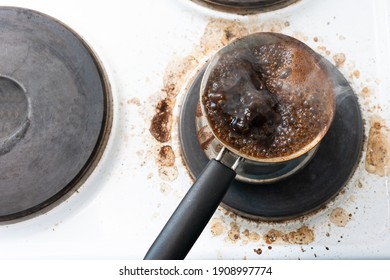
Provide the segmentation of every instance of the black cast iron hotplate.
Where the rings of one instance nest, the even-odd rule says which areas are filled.
[[[336,86],[337,101],[335,117],[329,130],[321,142],[315,155],[306,167],[299,172],[282,181],[273,183],[257,185],[234,180],[222,202],[225,207],[242,216],[254,219],[279,220],[293,218],[303,215],[319,208],[335,196],[347,182],[354,171],[359,160],[363,142],[363,123],[360,108],[356,97],[351,87],[337,68],[326,61],[331,70]],[[193,176],[197,177],[209,160],[199,144],[195,122],[197,105],[199,101],[199,90],[204,70],[197,75],[186,96],[181,111],[179,129],[181,146],[185,161]]]
[[[15,219],[34,213],[49,205],[53,204],[80,185],[96,164],[105,145],[110,126],[110,91],[102,69],[96,57],[82,39],[71,30],[55,19],[37,12],[20,8],[0,7],[0,168],[0,221]]]

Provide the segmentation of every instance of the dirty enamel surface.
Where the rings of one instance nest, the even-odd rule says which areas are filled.
[[[390,72],[390,33],[389,26],[390,6],[386,0],[374,1],[320,1],[304,0],[283,9],[258,15],[239,16],[211,10],[187,0],[121,1],[95,1],[92,9],[91,4],[78,1],[16,1],[0,1],[0,5],[10,5],[34,9],[54,17],[67,24],[88,42],[102,61],[111,84],[114,103],[113,129],[105,152],[100,163],[81,188],[62,204],[41,215],[24,220],[0,225],[0,258],[92,258],[141,259],[192,183],[192,179],[181,157],[177,127],[181,101],[196,74],[217,50],[236,38],[258,31],[280,32],[294,37],[302,41],[336,65],[350,83],[361,105],[365,126],[364,150],[353,177],[337,197],[318,211],[294,220],[276,223],[252,221],[238,216],[220,207],[189,254],[188,259],[257,259],[390,258],[390,199],[388,167],[389,163],[390,81],[386,75]],[[165,135],[161,135],[150,126],[155,116],[162,104],[165,109],[160,111]]]

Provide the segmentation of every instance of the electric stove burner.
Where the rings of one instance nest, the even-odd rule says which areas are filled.
[[[277,182],[268,183],[264,181],[257,185],[250,181],[236,178],[230,187],[222,202],[224,207],[242,216],[253,219],[272,220],[282,220],[297,217],[318,209],[336,195],[348,181],[355,169],[361,153],[363,141],[363,125],[360,108],[353,90],[338,69],[326,61],[332,72],[332,78],[337,86],[336,91],[337,98],[336,111],[332,125],[320,144],[316,152],[304,168],[285,179]],[[181,111],[179,129],[181,146],[185,161],[193,176],[197,177],[209,160],[204,150],[204,146],[199,143],[197,121],[200,86],[204,70],[197,75],[186,96]]]
[[[279,9],[289,5],[293,3],[297,2],[297,0],[192,0],[199,3],[208,5],[218,9],[218,8],[223,9],[234,12],[234,11],[244,13],[249,13],[255,11],[266,11]]]
[[[53,205],[79,186],[84,179],[89,175],[99,159],[106,144],[111,123],[110,89],[102,68],[93,52],[78,35],[55,19],[34,11],[10,7],[0,7],[0,14],[0,150],[0,221],[12,220],[37,212],[49,205]]]

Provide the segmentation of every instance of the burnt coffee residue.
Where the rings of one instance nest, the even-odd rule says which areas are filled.
[[[167,67],[163,82],[163,87],[161,91],[164,96],[156,105],[156,111],[152,119],[149,131],[156,140],[162,143],[166,143],[171,139],[172,119],[173,109],[175,105],[176,98],[188,74],[198,63],[197,59],[193,56],[189,55],[179,61],[172,61],[170,65]]]
[[[173,105],[170,99],[166,98],[158,102],[156,108],[156,112],[152,119],[150,128],[150,132],[155,139],[160,142],[164,143],[170,140],[170,136],[172,121],[172,115]]]
[[[389,165],[390,161],[389,146],[388,129],[381,118],[377,117],[373,117],[370,122],[371,127],[369,132],[367,148],[366,160],[365,164],[366,170],[370,173],[378,175],[383,177],[389,175]]]
[[[211,224],[210,229],[213,236],[218,236],[222,235],[225,231],[225,226],[223,220],[216,218],[215,218],[209,223]]]
[[[262,249],[260,248],[256,248],[258,249],[254,249],[254,252],[259,255],[263,254],[262,253]]]
[[[292,244],[298,244],[302,245],[305,244],[309,244],[313,242],[315,237],[314,235],[314,231],[306,226],[302,226],[302,227],[298,229],[295,231],[289,232],[285,237],[287,241],[288,242]]]
[[[325,77],[319,66],[306,51],[295,44],[291,45],[278,43],[251,48],[236,49],[221,56],[217,64],[210,74],[202,100],[212,129],[221,141],[247,155],[258,158],[270,158],[287,156],[298,151],[314,140],[330,122],[332,117],[334,102],[329,96],[334,93]]]
[[[236,39],[249,34],[248,30],[242,23],[238,21],[234,21],[223,19],[212,19],[207,25],[205,29],[201,39],[199,48],[194,51],[199,53],[198,56],[208,55],[228,44]]]
[[[274,229],[270,229],[264,236],[264,239],[266,243],[267,244],[271,244],[275,242],[279,242],[283,241],[283,238],[285,234],[282,232]]]
[[[371,90],[367,87],[366,86],[362,88],[361,93],[360,93],[362,97],[366,99],[367,98],[369,98],[372,94]]]
[[[234,222],[233,221],[230,225],[230,228],[228,232],[228,237],[230,241],[234,242],[238,241],[241,237],[240,236],[240,229],[239,225]]]
[[[336,207],[338,208],[333,209],[329,217],[330,221],[335,225],[339,227],[345,227],[352,217],[352,214],[348,213],[347,211],[340,207]]]
[[[315,237],[314,231],[305,225],[303,225],[303,226],[294,231],[288,232],[289,233],[284,233],[284,232],[272,229],[269,231],[264,235],[264,239],[267,244],[272,244],[276,242],[284,242],[292,244],[297,244],[301,245],[308,244],[312,243],[314,241]]]
[[[173,150],[171,146],[169,145],[165,145],[160,148],[158,159],[158,163],[162,166],[168,166],[166,167],[173,166],[174,166],[175,162],[175,155]]]

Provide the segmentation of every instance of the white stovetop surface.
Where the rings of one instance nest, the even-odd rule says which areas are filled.
[[[111,83],[114,102],[114,123],[108,146],[99,165],[81,188],[66,201],[43,215],[15,223],[0,225],[0,258],[72,258],[141,259],[191,184],[191,179],[181,160],[177,137],[177,109],[185,91],[178,92],[171,142],[165,143],[172,146],[176,156],[174,168],[161,167],[156,160],[157,150],[163,145],[150,136],[149,127],[156,103],[163,97],[164,76],[182,68],[184,61],[200,62],[187,64],[187,70],[176,83],[184,89],[207,58],[221,46],[221,30],[243,26],[250,31],[276,31],[291,35],[303,41],[333,62],[333,54],[344,53],[347,60],[340,66],[340,71],[347,77],[358,96],[366,124],[366,137],[370,127],[369,121],[375,115],[382,117],[389,127],[390,83],[388,77],[390,66],[390,5],[387,0],[367,1],[342,1],[334,0],[324,1],[304,0],[281,10],[250,16],[239,16],[210,10],[187,0],[111,1],[43,1],[1,0],[0,5],[18,6],[33,9],[55,17],[75,30],[90,44],[102,61]],[[277,224],[259,223],[233,216],[219,209],[188,256],[189,259],[249,259],[390,258],[390,204],[389,177],[368,173],[365,169],[365,151],[357,171],[344,191],[322,211],[299,220]],[[272,228],[286,233],[295,231],[305,225],[315,235],[308,245],[293,244],[283,241],[274,242],[270,250],[262,236]],[[338,219],[345,224],[340,228],[331,217],[337,207],[345,215]],[[253,251],[260,247],[263,252],[260,256]],[[236,232],[239,236],[238,241],[231,240]],[[175,62],[178,68],[171,68]]]

